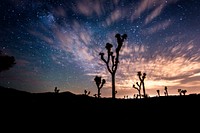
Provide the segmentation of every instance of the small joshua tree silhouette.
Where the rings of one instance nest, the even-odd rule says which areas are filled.
[[[185,95],[187,91],[188,90],[182,90],[181,93],[182,91],[183,95]]]
[[[167,88],[168,90],[167,86],[165,86],[164,91],[165,96],[168,96],[168,91]]]
[[[182,96],[182,94],[185,95],[187,91],[187,90],[178,89],[179,95]]]
[[[179,94],[181,97],[182,94],[182,90],[180,89],[178,89]]]
[[[99,53],[100,57],[101,55],[101,61],[102,59],[104,63],[105,63],[108,70],[111,75],[112,79],[112,98],[115,98],[116,91],[115,88],[115,75],[118,67],[119,59],[119,53],[121,49],[123,43],[126,38],[127,40],[127,34],[119,35],[121,34],[116,34],[115,36],[117,40],[118,45],[116,49],[116,55],[114,56],[112,51],[111,50],[113,46],[112,44],[108,43],[107,42],[105,47],[107,50],[107,61],[104,57],[104,53]]]
[[[97,98],[97,94],[92,95],[96,98]]]
[[[55,87],[54,91],[55,93],[59,93],[60,90],[56,87]]]
[[[137,74],[138,78],[139,76],[140,84],[142,85],[143,89],[143,97],[146,98],[147,98],[147,96],[145,90],[144,80],[146,77],[146,73],[144,73],[142,74],[140,70]]]
[[[96,83],[98,91],[97,96],[99,99],[101,94],[100,91],[101,89],[106,82],[105,78],[104,80],[103,78],[102,81],[100,76],[96,76],[94,79],[94,80]]]
[[[138,87],[135,86],[135,84],[133,84],[133,88],[137,90],[138,91],[138,95],[141,99],[141,83],[140,81],[140,85],[137,81],[136,84]]]
[[[160,90],[156,90],[158,94],[159,98],[160,96]]]
[[[84,95],[85,95],[89,96],[90,92],[91,91],[84,90]]]

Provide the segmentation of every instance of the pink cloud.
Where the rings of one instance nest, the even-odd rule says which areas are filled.
[[[104,10],[104,8],[102,4],[99,0],[86,0],[82,1],[79,1],[77,4],[77,9],[79,12],[80,13],[86,16],[94,15],[93,14],[93,13],[99,16],[101,15]]]

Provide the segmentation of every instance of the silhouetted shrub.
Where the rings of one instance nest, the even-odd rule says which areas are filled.
[[[3,55],[2,54],[1,50],[0,53],[0,72],[7,70],[8,70],[16,64],[15,62],[15,58],[13,56]]]

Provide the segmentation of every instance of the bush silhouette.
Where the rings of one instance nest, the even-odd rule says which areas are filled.
[[[1,50],[0,52],[0,72],[8,70],[16,64],[15,62],[15,58],[13,56],[3,55],[2,54]]]
[[[117,47],[115,51],[116,53],[116,55],[114,56],[112,51],[111,50],[113,46],[112,44],[108,43],[107,42],[105,47],[107,50],[107,61],[104,57],[104,53],[100,53],[98,54],[102,57],[101,58],[106,65],[106,66],[108,70],[111,75],[112,79],[112,98],[115,98],[116,93],[115,86],[115,75],[118,67],[119,59],[119,53],[123,44],[124,40],[127,38],[127,34],[119,35],[121,34],[116,34],[115,37],[116,37],[118,46]]]

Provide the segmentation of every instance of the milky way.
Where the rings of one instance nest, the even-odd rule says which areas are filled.
[[[178,94],[177,89],[186,89],[188,94],[200,92],[200,23],[200,1],[198,0],[101,0],[49,0],[45,1],[39,0],[5,0],[5,2],[1,2],[0,6],[1,10],[0,15],[0,48],[3,54],[11,55],[15,57],[16,61],[16,65],[9,70],[0,73],[0,85],[14,88],[31,92],[40,92],[53,91],[56,86],[62,91],[70,91],[79,94],[83,94],[85,89],[91,91],[91,95],[97,93],[97,89],[94,82],[95,75],[101,76],[106,79],[106,83],[102,90],[102,97],[111,97],[111,78],[104,63],[100,58],[99,53],[106,52],[105,45],[108,42],[114,45],[115,49],[117,45],[115,35],[116,33],[129,35],[120,52],[120,59],[119,67],[116,73],[116,89],[118,92],[116,97],[122,97],[126,95],[132,96],[138,92],[131,86],[138,81],[137,72],[139,71],[147,73],[147,78],[145,79],[146,91],[150,96],[157,95],[156,90],[160,89],[163,96],[164,86],[168,87],[169,94]]]

